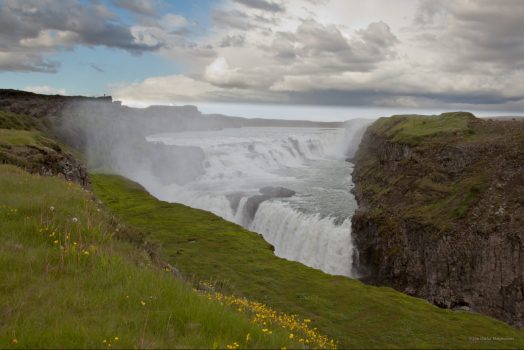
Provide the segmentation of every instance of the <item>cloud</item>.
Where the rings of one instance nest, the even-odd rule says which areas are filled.
[[[133,55],[150,50],[176,62],[184,71],[176,75],[153,77],[115,89],[119,97],[127,98],[170,101],[207,101],[392,106],[486,106],[490,108],[524,108],[524,0],[408,0],[393,2],[385,0],[367,0],[365,5],[355,0],[222,0],[211,7],[211,23],[206,27],[199,26],[196,19],[172,12],[164,13],[158,9],[166,9],[160,0],[110,1],[136,15],[122,19],[102,2],[43,0],[0,0],[0,70],[54,72],[60,67],[59,63],[49,59],[56,52],[73,49],[78,46],[104,46],[127,51]]]
[[[170,76],[153,77],[146,79],[142,82],[120,87],[113,89],[112,94],[115,99],[120,100],[149,101],[153,101],[157,103],[171,103],[182,100],[184,101],[203,100],[209,95],[220,91],[220,89],[208,83],[196,80],[187,76],[179,75],[168,75]]]
[[[244,77],[239,71],[239,69],[234,69],[230,67],[227,61],[224,57],[219,57],[206,67],[204,74],[206,81],[211,83],[214,85],[222,87],[228,87],[243,88],[248,86],[248,84]]]
[[[177,30],[181,28],[186,26],[189,23],[186,18],[180,15],[176,14],[165,14],[159,21],[160,26],[166,30],[169,31]]]
[[[0,61],[0,71],[32,71],[55,72],[59,65],[45,58],[44,54],[66,49],[71,49],[78,45],[93,46],[104,46],[128,51],[134,54],[159,49],[159,45],[149,45],[136,39],[129,27],[121,22],[118,17],[100,2],[83,3],[77,0],[64,1],[48,0],[26,0],[22,1],[6,0],[0,3],[0,52],[2,57]]]
[[[40,54],[29,53],[25,52],[4,52],[0,51],[0,71],[13,71],[17,72],[30,71],[36,72],[55,73],[60,66],[60,63],[56,61],[44,59]]]
[[[214,10],[212,16],[214,21],[219,27],[234,28],[234,29],[247,30],[257,27],[257,25],[251,21],[247,15],[238,10],[232,11]]]
[[[220,42],[219,46],[222,47],[240,47],[244,45],[245,41],[245,36],[241,34],[237,34],[235,35],[228,35],[224,36]]]
[[[234,1],[247,7],[272,12],[284,12],[285,10],[284,6],[278,3],[270,1],[264,0],[234,0]]]
[[[500,69],[522,69],[524,65],[524,28],[522,24],[524,20],[524,2],[516,0],[501,0],[496,2],[485,0],[469,0],[441,1],[424,1],[419,5],[414,23],[419,25],[418,31],[424,31],[428,38],[432,38],[431,44],[440,47],[449,58],[446,62],[451,69],[475,69],[482,64],[484,70],[487,65]],[[454,64],[453,61],[460,64]]]
[[[55,88],[45,85],[41,85],[43,86],[28,86],[23,89],[23,90],[33,92],[38,94],[53,95],[57,95],[55,94],[62,95],[66,95],[66,90],[61,88]]]
[[[383,22],[371,23],[366,28],[356,31],[353,36],[349,38],[343,35],[339,28],[333,25],[323,25],[310,18],[305,20],[300,24],[295,32],[279,33],[272,46],[276,58],[293,59],[293,64],[302,75],[305,69],[311,72],[334,71],[342,72],[349,71],[367,71],[373,69],[378,63],[395,55],[394,47],[398,41],[387,25]]]
[[[111,0],[117,6],[140,15],[151,16],[155,16],[157,13],[157,1],[153,0]]]
[[[53,49],[59,47],[68,48],[72,46],[78,41],[79,37],[77,33],[71,31],[51,30],[41,30],[36,37],[28,38],[24,38],[19,41],[20,46],[27,48],[34,49]]]

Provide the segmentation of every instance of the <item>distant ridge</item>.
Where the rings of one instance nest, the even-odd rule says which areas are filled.
[[[217,129],[219,124],[223,127],[266,127],[270,126],[279,127],[319,127],[334,128],[343,126],[345,122],[319,122],[303,120],[291,120],[235,117],[218,114],[202,114],[195,105],[174,106],[154,105],[144,108],[123,107],[120,101],[113,101],[112,96],[89,97],[83,96],[45,95],[20,90],[8,89],[0,89],[0,108],[15,113],[29,115],[37,118],[52,117],[60,117],[65,108],[75,107],[81,109],[85,106],[92,109],[96,103],[99,112],[113,115],[129,115],[133,117],[141,117],[158,120],[167,118],[171,121],[175,118],[182,122],[176,125],[183,126],[191,125],[190,120],[197,118],[206,126],[200,129]],[[161,131],[175,131],[163,129]]]

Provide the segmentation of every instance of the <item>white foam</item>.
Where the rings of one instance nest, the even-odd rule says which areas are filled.
[[[311,267],[316,268],[331,274],[339,275],[352,276],[352,266],[353,246],[351,238],[351,224],[349,218],[337,226],[334,219],[327,217],[321,218],[319,214],[314,215],[302,213],[292,208],[289,204],[278,201],[269,201],[261,204],[250,227],[253,231],[261,233],[267,241],[275,247],[275,254],[280,257],[299,262]]]
[[[161,142],[168,145],[200,147],[204,153],[205,157],[203,174],[183,186],[174,184],[166,186],[153,182],[145,183],[141,181],[152,194],[163,200],[182,203],[189,206],[210,211],[228,220],[235,222],[263,235],[265,239],[275,247],[275,254],[286,259],[298,261],[308,266],[319,269],[331,274],[355,277],[352,273],[352,263],[353,251],[350,220],[351,208],[347,208],[349,216],[340,223],[332,217],[324,217],[314,212],[306,213],[280,200],[269,200],[261,203],[253,218],[247,218],[244,210],[249,197],[258,194],[258,190],[264,186],[289,186],[302,180],[296,178],[297,171],[286,171],[286,169],[306,169],[312,161],[329,158],[343,158],[343,149],[347,143],[344,129],[278,128],[242,128],[208,132],[189,132],[148,136],[150,142]],[[242,193],[237,208],[233,208],[227,196],[233,193]],[[299,174],[310,174],[314,172],[298,171]],[[301,204],[298,197],[296,203]]]

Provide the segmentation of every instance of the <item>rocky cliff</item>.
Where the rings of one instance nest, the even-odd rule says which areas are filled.
[[[359,254],[359,268],[364,280],[374,284],[385,285],[428,300],[441,307],[466,309],[490,315],[519,327],[523,327],[524,303],[524,121],[494,121],[477,119],[472,114],[459,112],[433,116],[397,116],[379,119],[366,132],[356,155],[353,177],[355,192],[360,208],[353,218],[353,235]]]
[[[53,139],[46,137],[43,126],[33,117],[13,113],[0,110],[0,164],[10,164],[18,166],[29,172],[44,175],[61,175],[66,179],[77,183],[85,187],[89,185],[87,171],[83,163],[63,146]]]

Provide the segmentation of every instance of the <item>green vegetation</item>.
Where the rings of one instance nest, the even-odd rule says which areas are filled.
[[[411,145],[417,145],[423,140],[427,140],[437,136],[458,135],[468,134],[473,132],[468,125],[469,121],[476,119],[471,113],[463,112],[451,112],[449,113],[444,113],[438,116],[408,115],[398,115],[387,118],[380,118],[371,126],[371,130],[386,137],[394,142]]]
[[[18,145],[29,145],[36,146],[41,143],[42,136],[36,131],[17,130],[11,129],[0,129],[0,139],[3,145],[9,145],[13,146]]]
[[[479,173],[468,176],[453,183],[439,183],[431,181],[428,176],[424,177],[417,181],[416,186],[422,190],[418,203],[414,203],[405,209],[405,213],[406,217],[415,217],[426,223],[432,223],[443,229],[447,228],[452,220],[463,219],[467,214],[470,208],[474,206],[480,199],[482,194],[486,189],[488,182],[488,173],[490,169],[484,169],[484,173]]]
[[[43,136],[39,129],[38,123],[32,117],[13,113],[0,110],[0,161],[7,156],[8,152],[12,157],[14,153],[8,151],[17,146],[25,147],[29,146],[38,147],[54,147],[55,142]]]
[[[385,209],[375,216],[385,215],[392,221],[403,218],[413,219],[440,229],[447,229],[454,222],[465,218],[470,210],[480,201],[488,186],[493,170],[487,163],[491,160],[482,158],[482,150],[475,152],[471,151],[491,142],[496,143],[496,137],[502,137],[498,133],[488,129],[483,121],[466,112],[451,112],[435,116],[413,115],[399,115],[377,120],[369,129],[378,137],[390,143],[390,150],[386,150],[381,146],[368,153],[359,161],[361,181],[359,185],[364,196],[373,202],[374,209]],[[398,198],[406,196],[409,192],[414,200],[398,202]],[[397,210],[400,214],[390,215],[390,210]],[[472,163],[471,167],[466,167],[466,163]],[[387,166],[395,165],[394,170]],[[395,203],[393,207],[391,201]]]
[[[0,110],[0,129],[11,129],[26,130],[37,129],[37,123],[34,118],[29,116],[16,114],[9,112]]]
[[[102,175],[92,175],[95,194],[120,218],[137,229],[148,233],[156,240],[160,242],[166,258],[186,276],[192,276],[195,281],[210,280],[223,287],[224,292],[259,301],[280,310],[312,319],[312,323],[325,334],[338,340],[340,347],[377,348],[524,348],[524,333],[501,322],[481,315],[440,309],[423,300],[413,298],[388,288],[381,288],[365,285],[358,281],[336,276],[331,276],[300,264],[275,257],[270,246],[258,235],[205,211],[190,208],[184,205],[162,202],[149,195],[141,186],[118,176]],[[511,340],[485,340],[495,337]]]
[[[44,155],[49,154],[57,154],[62,152],[62,146],[56,142],[44,136],[40,131],[34,130],[0,129],[0,163],[16,165],[25,169],[35,169],[40,168],[45,164]]]
[[[143,249],[118,237],[141,241],[145,241],[135,231],[118,224],[92,198],[92,194],[80,187],[56,177],[42,177],[29,174],[13,166],[0,164],[0,282],[0,348],[141,348],[238,347],[279,348],[283,345],[294,349],[302,344],[296,339],[289,339],[289,330],[277,326],[256,324],[247,310],[237,311],[226,303],[221,304],[208,296],[192,291],[190,286],[158,266]]]
[[[81,164],[75,159],[83,159],[82,155],[66,146],[62,143],[57,141],[50,135],[46,127],[42,126],[39,120],[23,115],[0,111],[0,164],[10,164],[18,166],[30,172],[35,173],[57,174],[66,170],[68,164]]]

